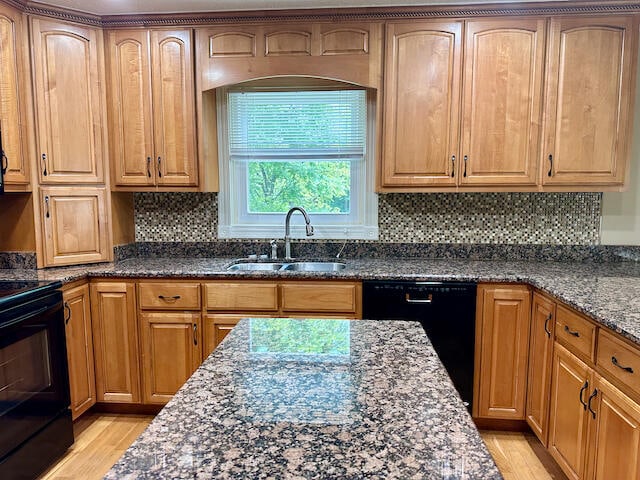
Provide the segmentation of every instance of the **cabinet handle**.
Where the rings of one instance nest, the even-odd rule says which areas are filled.
[[[157,158],[158,176],[160,178],[162,177],[161,164],[161,156],[158,156]]]
[[[467,178],[467,167],[468,155],[466,155],[463,157],[464,163],[464,168],[463,177]]]
[[[583,408],[586,412],[587,408],[587,402],[586,404],[583,400],[583,393],[588,389],[589,385],[588,380],[585,380],[585,382],[581,389],[580,388],[579,396],[579,400],[582,405],[583,405]]]
[[[544,330],[548,337],[550,338],[551,336],[551,332],[547,327],[548,323],[552,318],[552,313],[550,313],[545,320],[544,326]]]
[[[597,387],[590,396],[588,400],[588,409],[591,413],[594,420],[596,417],[596,413],[591,407],[591,403],[593,399],[597,396],[598,392]]]
[[[565,332],[566,332],[575,337],[580,337],[580,333],[578,331],[574,331],[570,330],[568,326],[566,324],[564,327]]]
[[[151,158],[149,155],[147,158],[147,172],[148,178],[151,178],[152,174],[151,173]]]
[[[169,296],[159,295],[158,298],[165,301],[172,303],[173,303],[180,299],[182,297],[179,295]]]
[[[629,373],[633,374],[634,372],[633,368],[631,367],[626,367],[619,364],[617,358],[614,356],[612,356],[611,359],[612,364],[617,367]]]
[[[46,153],[42,153],[41,158],[43,166],[43,176],[47,176],[48,175],[47,168],[47,157]]]
[[[456,156],[454,155],[453,154],[451,158],[452,164],[452,168],[451,177],[453,178],[455,175],[455,162]]]
[[[63,305],[64,305],[65,315],[64,322],[65,320],[65,325],[69,325],[68,324],[71,318],[72,313],[69,305],[68,302],[65,301]]]
[[[46,218],[50,218],[49,203],[49,197],[48,195],[44,197],[45,205],[45,214]]]
[[[0,170],[3,175],[6,174],[9,165],[8,158],[6,155],[4,150],[3,149],[0,153],[1,153],[0,164]]]
[[[550,166],[549,168],[548,175],[550,178],[553,174],[553,156],[551,153],[548,157],[549,162]]]
[[[195,322],[193,325],[193,337],[194,345],[196,346],[198,345],[197,334],[197,325]]]
[[[432,294],[428,294],[428,298],[424,299],[411,299],[409,293],[406,293],[405,298],[406,303],[413,304],[428,304],[432,303]]]

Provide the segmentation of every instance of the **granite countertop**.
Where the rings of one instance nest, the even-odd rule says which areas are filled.
[[[320,273],[298,272],[226,272],[225,267],[234,261],[230,258],[191,258],[134,258],[116,263],[37,270],[0,270],[0,280],[59,280],[67,282],[88,277],[133,278],[157,278],[170,277],[193,278],[299,279],[310,278],[363,280],[368,279],[420,280],[451,280],[489,282],[508,282],[527,283],[550,294],[640,345],[640,262],[590,263],[564,262],[511,261],[448,259],[442,260],[415,258],[361,259],[340,259],[347,264],[347,269],[337,272]]]
[[[243,319],[199,368],[105,477],[109,479],[277,478],[304,479],[324,478],[421,479],[497,479],[501,476],[447,374],[419,323],[400,321],[375,321],[267,319]]]

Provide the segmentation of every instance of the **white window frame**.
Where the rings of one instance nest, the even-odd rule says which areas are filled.
[[[219,175],[218,211],[218,238],[263,239],[284,237],[284,225],[286,213],[245,216],[246,208],[246,163],[243,175],[238,173],[238,169],[231,165],[229,144],[227,96],[229,91],[238,91],[238,87],[218,88],[216,93],[217,115]],[[352,161],[351,180],[351,201],[352,213],[349,224],[336,224],[327,220],[327,214],[308,212],[314,227],[314,236],[310,239],[353,239],[378,240],[378,200],[375,191],[375,126],[373,121],[376,117],[375,104],[371,94],[367,91],[367,129],[366,150],[364,161]],[[306,238],[304,222],[296,216],[292,217],[291,228],[291,238]],[[309,88],[300,88],[282,87],[289,90],[312,90]],[[243,87],[249,91],[259,91],[259,87]],[[244,205],[243,211],[238,207]]]

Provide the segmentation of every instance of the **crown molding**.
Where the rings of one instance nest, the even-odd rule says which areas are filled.
[[[417,19],[449,19],[469,17],[500,16],[541,16],[564,15],[628,14],[640,13],[640,1],[612,0],[608,1],[586,0],[571,2],[532,2],[476,4],[388,7],[339,8],[238,11],[228,12],[206,12],[159,14],[108,15],[102,16],[51,6],[41,2],[29,0],[0,0],[0,2],[10,5],[23,11],[28,14],[49,17],[61,20],[108,28],[168,26],[190,26],[241,23],[252,23],[282,21],[300,22],[305,21],[374,21]]]

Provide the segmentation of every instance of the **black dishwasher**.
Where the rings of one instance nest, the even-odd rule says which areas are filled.
[[[420,321],[433,346],[465,404],[470,412],[473,395],[475,328],[476,283],[470,282],[424,282],[402,281],[363,281],[363,318],[377,320],[409,320]]]

